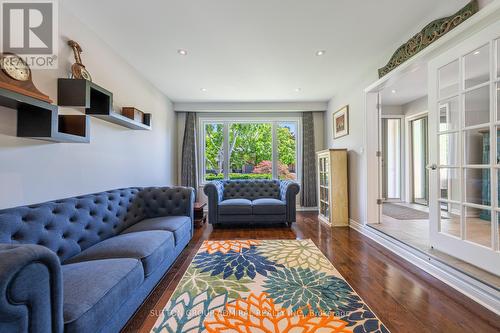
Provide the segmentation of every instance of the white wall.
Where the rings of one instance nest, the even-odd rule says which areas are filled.
[[[175,117],[172,105],[168,98],[145,79],[76,18],[60,6],[59,30],[62,35],[60,41],[59,70],[34,70],[34,82],[39,89],[57,102],[57,77],[68,77],[70,65],[73,61],[71,49],[65,45],[68,38],[74,39],[81,44],[84,51],[82,55],[84,63],[93,76],[93,81],[114,93],[114,103],[117,110],[124,106],[134,106],[146,112],[152,113],[153,131],[134,131],[91,117],[90,132],[91,144],[53,143],[16,137],[16,110],[0,108],[0,208],[10,207],[122,187],[174,184],[176,173],[175,162],[176,140]],[[82,111],[61,107],[60,113],[77,113]]]
[[[365,152],[365,130],[364,107],[364,88],[377,79],[376,69],[353,86],[346,89],[338,94],[329,102],[328,109],[325,115],[326,133],[326,144],[328,148],[344,148],[348,149],[349,203],[349,215],[351,219],[360,222],[366,220],[366,176],[364,170],[364,166],[366,157]],[[333,140],[333,113],[346,104],[349,104],[349,135]]]
[[[428,111],[428,98],[429,97],[425,96],[405,104],[401,106],[404,115],[407,117],[412,116],[416,114]]]
[[[382,114],[385,115],[404,115],[402,107],[398,105],[382,105]]]

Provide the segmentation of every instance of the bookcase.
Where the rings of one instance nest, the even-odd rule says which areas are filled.
[[[318,216],[319,220],[333,227],[340,226],[348,226],[349,222],[348,211],[348,184],[347,161],[347,149],[328,149],[316,153],[317,162],[318,202],[318,206],[319,212]]]

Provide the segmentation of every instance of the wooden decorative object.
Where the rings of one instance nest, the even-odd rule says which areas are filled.
[[[81,47],[76,41],[70,40],[69,39],[68,44],[72,49],[73,49],[75,61],[71,68],[72,72],[72,77],[75,79],[84,79],[89,81],[93,81],[90,74],[85,67],[82,62],[81,58],[81,54],[83,51]]]
[[[465,21],[478,11],[478,5],[477,0],[473,0],[456,13],[453,15],[433,21],[403,45],[398,48],[389,61],[386,66],[382,67],[378,71],[380,78],[384,76],[397,67],[453,29]]]
[[[144,112],[141,111],[133,107],[123,107],[122,110],[122,115],[135,121],[142,123],[144,123]]]
[[[330,149],[317,152],[318,186],[318,201],[319,213],[318,217],[320,221],[327,223],[333,227],[340,226],[348,226],[349,222],[348,207],[348,182],[347,159],[347,149]]]
[[[14,92],[40,100],[48,103],[52,103],[52,101],[49,97],[38,90],[33,83],[31,70],[21,57],[11,53],[4,53],[0,55],[0,87]]]

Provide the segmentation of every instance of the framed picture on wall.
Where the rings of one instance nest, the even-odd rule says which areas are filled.
[[[336,111],[333,115],[333,135],[334,139],[336,139],[345,136],[349,134],[349,106],[347,105]]]

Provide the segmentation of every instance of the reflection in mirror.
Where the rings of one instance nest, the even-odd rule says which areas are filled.
[[[439,135],[439,161],[440,165],[447,166],[458,166],[458,159],[459,155],[458,144],[458,137],[459,139],[458,133],[449,133],[447,134],[443,134]]]
[[[480,128],[464,131],[464,156],[465,164],[470,165],[486,165],[490,163],[490,132],[489,127]]]
[[[453,98],[443,102],[439,106],[440,120],[439,127],[439,131],[446,131],[457,130],[459,127],[459,100],[457,96]]]
[[[483,83],[488,82],[490,78],[489,62],[489,43],[480,48],[473,51],[465,56],[464,60],[465,80],[465,89],[467,89]]]
[[[440,191],[440,198],[455,201],[460,201],[460,187],[459,168],[442,168],[439,173],[440,181],[439,179]]]
[[[446,234],[460,238],[461,236],[460,230],[461,230],[460,226],[461,220],[461,207],[459,204],[455,204],[443,202],[439,202],[442,209],[446,211],[441,213],[440,220],[439,231]],[[442,208],[446,207],[446,210]]]
[[[489,94],[490,86],[485,86],[480,88],[476,89],[470,91],[465,94],[465,127],[488,123],[490,120],[490,101]]]
[[[459,84],[459,63],[458,59],[451,63],[439,69],[439,83],[438,81],[439,89],[439,97],[442,98],[458,94]]]
[[[464,177],[465,189],[465,201],[468,203],[489,206],[491,205],[490,170],[485,168],[466,168]]]
[[[473,208],[471,207],[465,207],[465,239],[480,245],[488,247],[491,247],[491,236],[492,232],[491,215],[491,210]]]

